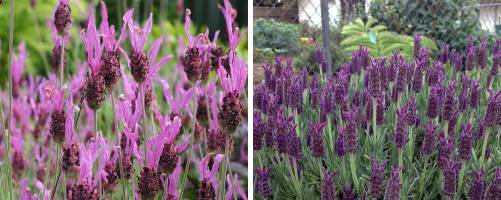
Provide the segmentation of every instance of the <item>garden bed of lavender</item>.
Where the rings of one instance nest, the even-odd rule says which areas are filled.
[[[46,77],[25,72],[25,66],[30,57],[38,54],[26,50],[24,42],[15,48],[12,41],[24,41],[11,33],[9,75],[11,81],[7,90],[1,91],[0,118],[1,122],[0,149],[0,199],[70,199],[246,199],[247,163],[247,141],[246,104],[247,63],[237,47],[246,35],[235,26],[236,11],[227,0],[219,7],[228,28],[221,38],[216,31],[213,38],[209,38],[209,31],[194,35],[190,23],[190,9],[185,10],[185,35],[179,35],[173,29],[171,35],[164,33],[158,38],[152,37],[153,13],[142,26],[135,20],[134,9],[128,10],[123,16],[123,27],[115,27],[108,23],[108,14],[104,1],[97,5],[101,17],[90,14],[83,27],[73,23],[70,0],[59,0],[48,25],[51,29],[54,43],[51,60],[52,72]],[[85,62],[73,63],[69,62],[68,56],[76,57],[72,61],[82,57]],[[1,6],[13,6],[9,18],[13,21],[14,0]],[[179,41],[171,53],[171,37]],[[77,72],[68,71],[73,65]]]
[[[264,82],[254,87],[254,168],[255,192],[257,199],[389,199],[501,199],[501,175],[501,81],[498,70],[501,60],[501,40],[489,45],[484,39],[477,45],[469,38],[466,50],[451,50],[445,45],[435,54],[420,46],[420,36],[416,35],[414,43],[414,55],[406,59],[397,52],[388,57],[372,57],[366,48],[360,47],[352,52],[351,63],[343,64],[334,75],[294,70],[291,58],[277,57],[275,62],[264,66]]]

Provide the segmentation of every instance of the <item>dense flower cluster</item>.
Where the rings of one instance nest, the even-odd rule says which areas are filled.
[[[477,45],[469,38],[466,50],[451,50],[447,44],[440,45],[442,49],[428,49],[428,44],[421,44],[422,38],[417,34],[414,41],[414,54],[410,57],[405,57],[396,50],[390,57],[371,57],[372,52],[363,47],[353,50],[350,63],[341,64],[334,74],[320,73],[323,62],[318,47],[315,54],[317,62],[310,73],[296,68],[292,62],[292,58],[277,56],[274,64],[264,64],[264,80],[254,87],[254,143],[255,167],[266,170],[265,181],[257,181],[256,190],[261,198],[296,199],[363,199],[367,198],[402,199],[406,198],[425,199],[439,199],[443,197],[483,199],[496,195],[497,180],[493,169],[499,168],[492,154],[499,156],[499,131],[501,124],[501,95],[498,68],[501,63],[501,40],[497,41],[492,55],[487,40],[481,40]],[[258,180],[264,180],[262,170],[256,174]],[[329,175],[328,171],[336,171],[338,176]],[[489,63],[490,56],[494,62]]]
[[[226,41],[218,41],[219,32],[210,33],[216,37],[209,41],[209,31],[195,35],[191,34],[190,10],[186,8],[185,35],[170,35],[152,40],[154,14],[150,14],[143,25],[136,21],[134,9],[128,10],[123,17],[123,26],[118,29],[108,21],[108,13],[104,0],[99,4],[89,3],[89,8],[100,7],[99,18],[90,12],[83,17],[84,23],[76,22],[72,25],[72,1],[60,0],[49,23],[54,44],[51,57],[52,70],[47,77],[35,76],[24,73],[25,63],[30,57],[24,43],[20,44],[19,50],[12,63],[13,84],[12,117],[6,111],[1,113],[2,124],[10,124],[9,139],[0,134],[0,166],[12,169],[12,175],[2,174],[1,184],[3,189],[4,177],[13,176],[14,194],[8,188],[8,194],[23,200],[46,199],[114,199],[132,197],[136,199],[186,199],[188,193],[198,194],[198,199],[248,199],[242,185],[245,179],[247,138],[245,114],[246,103],[247,65],[237,48],[243,35],[235,24],[237,13],[228,0],[224,0],[219,7],[226,24]],[[178,55],[165,55],[172,50],[169,42],[175,37],[179,41],[176,46]],[[0,97],[3,105],[9,101],[9,94],[2,91]],[[85,61],[75,65],[75,70],[67,70],[66,66],[73,66],[74,62]],[[163,91],[163,98],[155,96]],[[197,174],[198,178],[193,179],[192,174]],[[169,72],[160,74],[161,69]],[[74,32],[81,34],[74,38]]]

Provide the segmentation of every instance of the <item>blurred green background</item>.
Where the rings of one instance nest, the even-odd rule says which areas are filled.
[[[175,54],[179,35],[185,37],[184,26],[184,10],[189,7],[192,11],[192,33],[206,32],[207,27],[212,35],[217,30],[221,30],[221,40],[227,39],[224,18],[217,5],[222,5],[224,0],[117,0],[104,1],[108,8],[109,21],[119,30],[122,25],[122,16],[129,8],[134,8],[134,19],[143,23],[151,11],[153,15],[153,33],[148,42],[160,36],[169,36],[170,45],[168,49],[162,48],[164,54]],[[53,45],[51,34],[47,24],[48,20],[52,19],[57,0],[29,0],[24,1],[15,1],[14,44],[15,51],[17,52],[17,47],[22,41],[26,42],[28,53],[28,58],[25,71],[29,74],[47,76],[50,71],[50,56]],[[92,13],[96,14],[97,22],[100,23],[100,1],[83,1],[69,0],[72,12],[73,25],[71,31],[70,42],[66,47],[70,51],[68,56],[69,68],[67,73],[74,74],[76,65],[84,60],[84,50],[79,35],[86,20]],[[4,0],[0,7],[0,84],[3,88],[8,78],[7,74],[9,25],[10,2]],[[232,5],[238,12],[236,21],[241,30],[246,30],[247,22],[247,1],[237,0],[230,0]],[[247,57],[247,40],[245,36],[240,44],[239,49],[242,56]],[[173,65],[172,61],[169,65]]]

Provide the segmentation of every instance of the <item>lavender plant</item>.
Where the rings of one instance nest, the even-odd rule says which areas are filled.
[[[118,29],[108,21],[108,14],[104,0],[100,5],[101,11],[100,24],[94,14],[90,14],[82,28],[72,22],[72,4],[69,0],[60,0],[48,25],[51,30],[54,44],[51,57],[52,72],[46,77],[24,73],[25,64],[31,55],[23,42],[19,45],[17,54],[12,53],[10,68],[12,75],[9,93],[0,92],[2,130],[0,148],[1,167],[0,186],[8,191],[0,195],[4,199],[107,199],[247,199],[247,194],[243,188],[246,180],[246,157],[247,125],[243,119],[246,103],[247,65],[237,46],[241,43],[243,35],[235,24],[236,11],[227,0],[219,6],[226,23],[226,41],[220,40],[218,30],[213,39],[209,38],[209,31],[194,35],[191,31],[190,17],[191,11],[186,8],[185,35],[171,35],[154,39],[151,33],[154,25],[152,13],[143,26],[133,19],[135,10],[131,9],[123,16],[123,26]],[[172,37],[179,39],[177,55],[167,55]],[[76,64],[68,62],[68,56],[83,57],[84,61]],[[76,74],[67,69],[76,65]],[[80,37],[74,37],[73,31],[80,33]],[[2,108],[12,109],[11,115]],[[85,51],[73,51],[80,48]]]
[[[255,192],[258,199],[499,199],[499,172],[501,168],[501,130],[501,83],[498,72],[501,55],[499,51],[501,40],[492,45],[484,41],[476,45],[471,40],[466,50],[451,50],[444,44],[436,57],[422,43],[421,37],[417,35],[414,41],[414,53],[403,57],[397,49],[389,57],[373,57],[365,47],[361,46],[352,52],[352,62],[345,64],[333,75],[295,71],[289,58],[278,57],[275,62],[264,66],[265,80],[254,88],[254,166],[257,170],[254,176],[256,181]],[[283,139],[286,132],[289,139]]]

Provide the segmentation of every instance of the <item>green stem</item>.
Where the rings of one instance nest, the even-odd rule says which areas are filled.
[[[359,189],[359,185],[358,178],[356,173],[355,156],[352,152],[350,155],[350,163],[352,178],[354,182],[355,189],[358,193],[360,191]]]
[[[6,150],[6,154],[5,158],[7,161],[7,168],[8,168],[7,172],[8,178],[7,177],[8,187],[8,195],[9,199],[13,199],[12,182],[12,166],[9,158],[10,156],[10,142],[11,132],[12,110],[12,92],[13,88],[12,67],[13,50],[14,16],[14,0],[11,0],[10,7],[10,13],[9,36],[9,54],[8,58],[9,68],[8,66],[9,72],[9,83],[10,81],[9,88],[9,116],[7,128],[7,135]]]
[[[59,177],[58,173],[55,173],[54,176],[54,181],[53,179],[54,185],[52,190],[51,199],[51,200],[54,199],[54,194],[57,192],[55,192],[57,189],[57,184],[58,186],[57,182]],[[59,172],[59,151],[60,147],[57,143],[56,146],[56,165],[55,172]],[[47,173],[49,173],[48,171]]]
[[[226,160],[228,167],[228,172],[230,176],[230,183],[232,187],[232,192],[234,200],[238,200],[237,199],[236,189],[233,180],[233,175],[229,158],[230,157],[229,153],[230,143],[228,138],[226,141],[226,147],[225,154]],[[223,175],[226,177],[226,174]]]
[[[490,131],[488,130],[487,129],[485,136],[484,135],[484,140],[483,142],[481,154],[480,161],[480,165],[483,169],[485,162],[485,154],[487,146],[489,135]]]
[[[44,187],[42,193],[42,197],[45,197],[45,192],[49,182],[48,179],[49,181],[50,168],[49,168],[51,164],[52,154],[53,153],[49,153],[48,157],[48,161],[46,165],[45,167],[44,165],[46,175],[45,176],[44,183]],[[53,144],[52,140],[50,140],[49,143],[49,151],[52,150]]]

